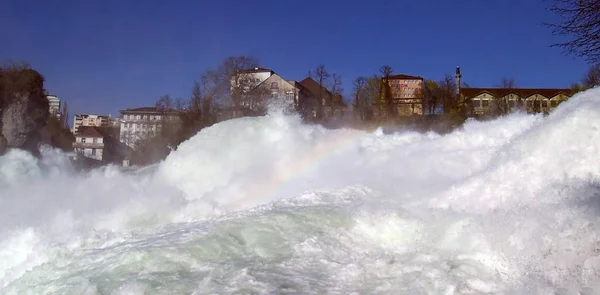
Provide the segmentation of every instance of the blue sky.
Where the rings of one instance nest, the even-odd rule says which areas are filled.
[[[561,54],[561,49],[548,47],[559,40],[541,22],[556,20],[547,10],[548,0],[473,0],[371,1],[342,0],[248,1],[244,0],[202,1],[135,1],[127,0],[81,1],[3,0],[0,4],[0,61],[26,61],[45,76],[47,89],[69,103],[70,113],[93,113],[117,115],[119,109],[153,104],[161,95],[188,98],[195,79],[229,55],[253,55],[260,59],[262,66],[271,68],[287,79],[302,80],[313,67],[322,62],[331,71],[343,75],[346,93],[351,91],[351,82],[356,76],[375,74],[381,65],[388,64],[397,72],[438,80],[460,65],[463,72],[463,80],[473,86],[492,86],[503,77],[513,77],[520,87],[565,87],[580,80],[587,67],[585,61]]]

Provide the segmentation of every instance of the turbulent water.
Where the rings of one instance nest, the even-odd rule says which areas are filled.
[[[400,132],[389,134],[351,130],[331,130],[302,124],[299,119],[274,113],[268,116],[227,121],[206,129],[184,143],[161,164],[130,172],[111,166],[81,175],[70,168],[66,156],[49,148],[41,161],[16,149],[0,158],[0,294],[599,294],[600,288],[600,90],[594,89],[577,95],[547,116],[514,114],[489,122],[468,121],[462,129],[446,135]]]

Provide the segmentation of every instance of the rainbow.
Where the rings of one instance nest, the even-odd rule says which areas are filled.
[[[284,166],[280,165],[271,171],[266,180],[262,182],[254,183],[246,190],[244,200],[255,200],[275,193],[288,183],[308,173],[314,168],[324,161],[353,148],[362,139],[369,133],[356,130],[345,130],[341,132],[334,132],[319,141],[312,149],[289,162]]]

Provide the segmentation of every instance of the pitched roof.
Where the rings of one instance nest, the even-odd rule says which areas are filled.
[[[388,79],[410,79],[423,80],[423,78],[419,76],[415,76],[403,74],[400,74],[396,75],[392,75],[387,78]]]
[[[90,137],[101,138],[105,137],[105,136],[102,131],[100,131],[97,127],[93,126],[80,126],[78,129],[78,134],[77,132],[76,136],[81,137]]]
[[[282,81],[289,84],[291,86],[295,86],[294,83],[284,79],[275,73],[260,83],[255,87],[251,90],[259,89],[258,88],[268,84],[268,83],[277,82],[272,80],[278,78]]]
[[[509,94],[515,94],[521,97],[528,97],[537,94],[549,98],[551,98],[557,95],[562,94],[569,96],[573,96],[574,91],[568,88],[460,88],[460,94],[466,97],[474,97],[483,93],[488,93],[496,97],[501,97],[505,96]]]

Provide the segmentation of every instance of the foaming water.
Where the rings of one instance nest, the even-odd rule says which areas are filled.
[[[46,147],[41,161],[22,151],[12,151],[0,158],[0,294],[437,294],[595,294],[600,293],[600,90],[595,89],[574,96],[548,116],[515,114],[487,122],[468,121],[462,129],[446,135],[406,132],[387,134],[346,129],[332,130],[302,124],[300,118],[273,111],[266,117],[229,120],[205,129],[181,146],[160,164],[130,172],[114,166],[77,174],[62,153]]]

